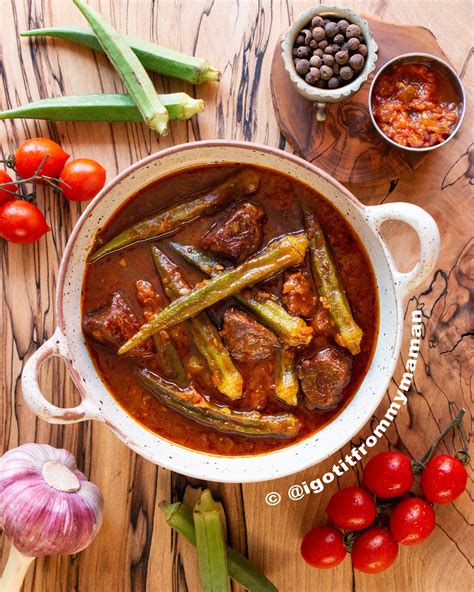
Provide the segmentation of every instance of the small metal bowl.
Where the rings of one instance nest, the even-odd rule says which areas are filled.
[[[297,92],[309,100],[313,101],[317,109],[317,120],[321,122],[325,120],[327,103],[336,103],[347,99],[358,91],[367,80],[370,74],[375,68],[378,47],[366,21],[359,15],[348,9],[342,9],[335,6],[327,6],[314,7],[300,14],[285,34],[281,43],[283,63],[286,71]],[[293,49],[296,38],[302,29],[317,15],[344,19],[359,26],[368,50],[363,69],[349,84],[336,89],[320,89],[308,84],[296,71],[293,60]]]
[[[370,116],[373,124],[378,133],[388,142],[394,146],[400,149],[412,152],[430,152],[443,146],[453,138],[459,129],[464,118],[466,107],[466,100],[465,91],[461,79],[452,67],[446,62],[437,57],[430,54],[420,53],[407,53],[394,58],[386,63],[378,72],[373,79],[370,88],[368,98],[368,104]],[[372,103],[373,92],[376,84],[381,74],[394,65],[405,64],[411,63],[426,65],[438,72],[442,72],[451,83],[457,95],[458,111],[458,120],[452,130],[451,134],[441,143],[432,146],[419,148],[404,146],[397,143],[385,135],[376,122],[373,114]]]

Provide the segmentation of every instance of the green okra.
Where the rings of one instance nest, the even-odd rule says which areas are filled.
[[[149,216],[125,230],[97,249],[90,257],[91,262],[115,250],[126,247],[136,242],[158,237],[175,230],[181,226],[203,215],[212,213],[233,199],[238,199],[255,193],[259,187],[259,175],[255,170],[245,168],[211,189],[156,214]]]
[[[163,404],[173,409],[179,413],[200,424],[223,432],[255,437],[293,438],[297,436],[300,426],[298,419],[290,413],[281,413],[277,415],[268,415],[255,411],[240,411],[217,405],[211,402],[204,397],[192,386],[181,388],[157,375],[146,368],[140,368],[136,370],[138,378],[145,388]]]
[[[347,348],[351,354],[355,355],[360,352],[360,343],[363,336],[363,331],[354,320],[350,305],[329,246],[319,221],[314,213],[309,207],[305,206],[303,210],[305,228],[310,240],[310,258],[313,277],[321,297],[323,305],[328,311],[338,331],[336,341],[342,346]]]
[[[295,366],[295,361],[296,355],[293,349],[283,348],[277,352],[275,371],[275,394],[278,399],[291,406],[297,406],[298,400],[299,383]]]
[[[236,551],[231,546],[226,546],[229,576],[235,581],[251,592],[278,592],[277,588],[245,557]],[[196,545],[196,536],[192,510],[182,502],[171,503],[161,502],[159,506],[165,517],[167,524],[183,536],[195,547]]]
[[[190,334],[197,348],[205,358],[211,371],[212,381],[218,390],[232,400],[241,398],[243,391],[243,380],[222,340],[218,330],[205,311],[186,322]],[[151,249],[156,269],[163,285],[164,290],[169,299],[173,300],[189,293],[192,289],[176,265],[156,246]]]
[[[221,77],[221,72],[211,66],[207,60],[201,57],[189,56],[180,52],[169,49],[153,43],[129,36],[123,36],[126,42],[146,69],[161,74],[178,78],[197,85],[209,81],[219,81]],[[25,37],[52,37],[67,40],[103,53],[102,47],[91,29],[80,27],[54,27],[27,31],[20,34]]]
[[[312,328],[301,318],[290,314],[284,307],[279,304],[271,294],[260,289],[248,289],[234,295],[235,299],[246,308],[255,314],[263,324],[275,332],[288,346],[303,346],[308,345],[312,337]],[[214,276],[225,270],[221,264],[193,246],[170,242],[171,248],[182,256],[184,260],[209,276]]]
[[[88,22],[92,29],[103,50],[119,75],[142,115],[144,120],[150,128],[163,135],[168,134],[168,112],[161,101],[149,76],[139,60],[124,39],[100,13],[92,8],[82,0],[73,0]]]
[[[143,122],[143,117],[135,102],[129,94],[91,94],[89,95],[69,96],[45,99],[18,107],[7,111],[0,112],[0,120],[17,118],[22,119],[38,119],[56,121],[124,122]],[[185,93],[159,94],[160,100],[166,109],[170,119],[187,120],[195,114],[204,111],[204,101],[200,99],[194,99]]]
[[[156,315],[154,319],[141,327],[139,331],[118,350],[118,354],[124,354],[142,343],[153,334],[195,316],[207,308],[228,297],[238,293],[247,287],[269,278],[286,268],[303,263],[309,242],[304,231],[294,234],[288,234],[271,241],[264,249],[235,268],[227,269],[220,274],[210,279],[203,285],[196,287],[189,293],[177,299]]]
[[[202,592],[227,592],[229,587],[228,576],[228,568],[226,548],[224,537],[224,532],[221,517],[223,513],[222,504],[214,500],[209,489],[202,491],[201,497],[194,508],[193,514],[200,579]]]

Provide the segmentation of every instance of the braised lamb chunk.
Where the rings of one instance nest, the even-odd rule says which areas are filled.
[[[243,362],[247,364],[254,363],[258,363],[271,357],[279,345],[277,337],[270,331],[246,313],[234,308],[230,308],[225,312],[223,320],[223,327],[221,333],[224,339],[225,343],[233,358],[238,362]]]
[[[307,270],[299,269],[300,270],[286,271],[284,275],[284,281],[282,289],[282,302],[290,313],[294,315],[309,318],[315,314],[318,304],[318,298]]]
[[[113,294],[111,303],[109,307],[93,311],[84,315],[82,326],[85,334],[94,341],[106,347],[116,351],[136,333],[141,325],[140,321],[130,306],[122,295],[118,292]],[[147,357],[152,354],[152,342],[148,339],[146,342],[130,351],[129,355],[135,357]]]
[[[230,209],[223,218],[213,225],[209,231],[203,237],[201,243],[203,248],[225,257],[241,262],[253,254],[261,247],[263,239],[263,230],[262,225],[265,214],[261,207],[250,202],[243,202]]]
[[[317,410],[325,412],[335,409],[341,400],[344,387],[349,383],[352,359],[343,349],[335,346],[329,346],[319,350],[311,357],[303,360],[298,367],[298,374],[305,397],[306,406],[311,410]]]

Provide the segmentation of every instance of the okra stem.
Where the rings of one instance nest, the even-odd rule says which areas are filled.
[[[255,314],[263,324],[280,336],[285,343],[291,346],[303,346],[308,345],[312,337],[312,329],[302,318],[289,314],[275,299],[271,294],[260,289],[248,289],[234,295],[235,299],[246,308]],[[183,257],[189,263],[207,275],[214,276],[223,271],[222,265],[195,247],[172,242],[170,244],[171,248]]]
[[[252,169],[243,169],[210,190],[158,213],[149,216],[125,230],[95,251],[89,259],[93,261],[108,253],[130,245],[136,242],[154,238],[173,231],[183,224],[191,221],[203,215],[212,213],[232,199],[238,199],[255,193],[259,186],[259,174]]]
[[[7,111],[0,112],[0,120],[17,118],[28,119],[39,119],[55,121],[81,121],[104,122],[143,122],[143,117],[135,102],[129,94],[93,94],[88,95],[69,96],[45,99],[18,107]],[[159,95],[160,100],[166,109],[170,119],[187,120],[197,113],[204,111],[204,101],[200,99],[195,99],[184,93],[174,93]]]
[[[276,587],[260,572],[256,568],[248,559],[229,546],[226,547],[228,564],[228,569],[230,577],[251,592],[278,592]],[[165,517],[167,524],[183,536],[195,547],[196,545],[196,537],[192,510],[182,502],[172,503],[161,502],[159,506]]]
[[[180,388],[157,375],[146,368],[138,368],[136,372],[139,379],[146,389],[162,403],[196,422],[223,432],[247,436],[259,437],[293,438],[298,434],[300,427],[298,419],[290,413],[282,413],[278,415],[265,415],[255,411],[238,411],[216,405],[205,398],[193,387]]]
[[[228,351],[223,343],[219,332],[205,311],[187,321],[188,330],[196,346],[205,358],[211,371],[212,380],[218,390],[232,400],[242,397],[243,387],[243,379],[233,362]],[[151,250],[156,269],[161,280],[166,294],[171,301],[191,292],[192,288],[185,279],[181,272],[167,256],[155,246]]]
[[[203,285],[194,288],[190,293],[179,298],[166,307],[150,322],[142,326],[138,332],[118,350],[118,354],[123,354],[139,345],[156,332],[181,322],[198,314],[207,308],[228,297],[238,293],[245,288],[255,284],[276,274],[286,268],[303,263],[309,243],[305,233],[301,232],[296,234],[285,235],[269,243],[262,251],[235,268],[228,269],[210,279]]]
[[[221,77],[221,72],[211,66],[207,60],[201,57],[189,56],[177,51],[166,48],[150,42],[124,35],[125,40],[145,68],[154,72],[184,80],[193,84],[199,84],[209,81],[219,81]],[[68,40],[97,51],[103,52],[103,49],[91,29],[80,27],[57,27],[27,31],[19,34],[24,37],[47,36]]]
[[[202,491],[201,497],[194,509],[193,513],[199,569],[202,592],[228,592],[228,573],[227,556],[223,528],[221,520],[222,506],[214,500],[209,489]]]
[[[150,128],[163,135],[168,133],[167,127],[169,118],[167,110],[162,103],[150,78],[139,60],[121,35],[103,17],[99,12],[93,9],[82,0],[72,0],[89,23],[103,50],[119,75],[143,116],[144,120]]]
[[[357,324],[353,318],[351,308],[329,246],[327,242],[320,224],[314,213],[309,207],[305,206],[303,212],[306,231],[310,240],[310,256],[312,271],[315,283],[322,298],[323,306],[328,309],[331,317],[338,330],[336,341],[342,346],[347,348],[353,356],[360,352],[360,343],[364,332]]]

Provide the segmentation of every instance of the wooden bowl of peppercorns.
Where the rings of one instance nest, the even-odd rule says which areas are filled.
[[[366,21],[359,15],[347,9],[325,6],[320,6],[308,10],[300,15],[285,34],[282,43],[282,55],[285,69],[296,90],[304,97],[316,103],[318,121],[325,121],[327,104],[343,101],[357,92],[375,68],[378,47]]]

